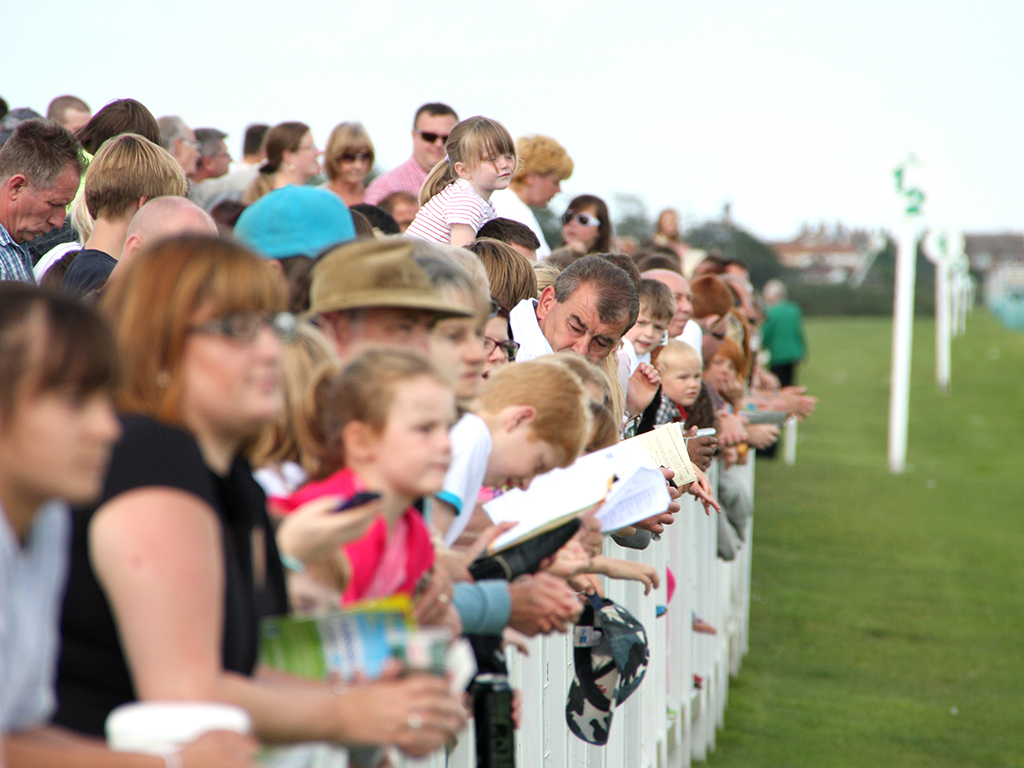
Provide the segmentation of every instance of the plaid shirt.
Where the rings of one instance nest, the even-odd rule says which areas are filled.
[[[16,243],[2,224],[0,224],[0,280],[17,280],[34,284],[36,282],[33,274],[31,257],[26,246]]]
[[[420,188],[429,173],[419,166],[414,157],[410,157],[408,161],[374,179],[368,187],[364,194],[364,203],[375,205],[390,194],[397,191],[406,191],[418,197]]]

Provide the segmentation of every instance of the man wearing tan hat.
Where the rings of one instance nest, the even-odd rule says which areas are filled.
[[[347,359],[367,346],[392,346],[427,354],[428,333],[437,320],[448,317],[469,317],[475,314],[471,308],[445,301],[413,258],[414,243],[403,236],[348,242],[325,253],[312,268],[309,315],[315,316],[325,335],[332,340],[340,358]],[[416,605],[420,620],[453,602],[467,632],[498,635],[507,624],[528,635],[566,630],[579,607],[571,590],[560,580],[545,574],[529,577],[511,585],[501,580],[487,580],[475,583],[459,582],[453,586],[438,570]]]
[[[396,346],[426,354],[428,333],[437,320],[449,317],[470,317],[475,313],[471,308],[448,302],[435,290],[425,272],[412,258],[413,243],[403,236],[349,242],[330,250],[319,259],[313,268],[310,292],[310,314],[316,316],[323,332],[333,341],[339,356],[344,360],[367,345]]]

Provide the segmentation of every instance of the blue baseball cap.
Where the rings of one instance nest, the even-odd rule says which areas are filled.
[[[326,248],[354,239],[355,231],[350,211],[336,194],[317,187],[291,185],[266,194],[243,211],[234,228],[234,234],[241,243],[267,258],[278,259],[300,256],[315,258]]]

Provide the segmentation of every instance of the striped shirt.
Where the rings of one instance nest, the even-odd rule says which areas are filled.
[[[407,230],[405,235],[437,243],[447,244],[451,242],[451,227],[455,224],[464,224],[470,226],[475,233],[487,222],[497,217],[491,202],[481,199],[468,180],[460,179],[443,189],[420,208],[414,220]]]
[[[377,205],[387,196],[397,191],[405,191],[409,192],[418,198],[420,189],[429,172],[422,169],[412,156],[408,161],[385,173],[373,180],[364,193],[363,202],[367,204]]]
[[[4,226],[0,223],[0,280],[9,281],[15,280],[34,284],[36,282],[32,268],[32,261],[27,247],[14,241]]]

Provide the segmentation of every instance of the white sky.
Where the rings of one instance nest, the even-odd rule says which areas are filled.
[[[554,0],[518,0],[514,3],[408,0],[251,2],[143,5],[135,0],[99,0],[91,4],[5,0],[0,22],[3,30],[38,30],[6,57],[0,91],[11,107],[30,106],[43,113],[50,99],[65,92],[81,96],[96,110],[112,98],[137,97],[156,115],[179,114],[193,126],[214,126],[230,132],[229,147],[237,156],[245,124],[296,119],[309,123],[321,148],[335,123],[361,119],[375,142],[379,168],[389,168],[409,157],[412,113],[424,101],[448,102],[464,117],[480,113],[503,121],[513,135],[544,132],[558,139],[572,155],[577,170],[551,205],[560,211],[575,193],[596,193],[611,201],[616,191],[642,196],[650,213],[671,204],[690,222],[716,216],[730,200],[734,219],[763,238],[789,237],[805,221],[877,227],[892,224],[892,168],[911,151],[926,161],[918,180],[930,197],[926,210],[934,224],[976,231],[1024,230],[1024,153],[1020,141],[1024,124],[1024,4],[1016,0],[856,0],[666,0],[571,3]]]

